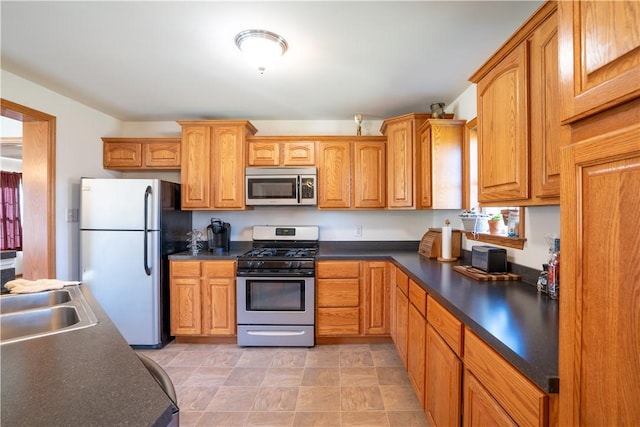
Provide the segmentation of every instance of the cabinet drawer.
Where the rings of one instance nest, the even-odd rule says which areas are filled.
[[[409,293],[409,280],[407,275],[398,268],[396,270],[396,287],[400,288],[401,292],[402,291],[407,297]]]
[[[359,307],[359,293],[360,283],[359,279],[318,279],[317,284],[317,303],[318,307]]]
[[[409,300],[424,317],[426,317],[426,313],[427,295],[425,290],[423,289],[416,283],[413,280],[409,279]]]
[[[170,261],[170,275],[173,277],[200,277],[200,261]]]
[[[435,329],[459,357],[462,353],[462,349],[463,327],[462,323],[447,310],[430,296],[427,296],[427,319],[429,324]]]
[[[235,261],[203,261],[202,264],[202,273],[203,277],[228,277],[230,278],[235,277],[236,268]]]
[[[548,396],[522,375],[510,364],[473,333],[465,328],[464,343],[464,363],[466,368],[470,370],[517,423],[522,426],[542,426],[547,425],[548,415]]]
[[[360,313],[359,308],[341,308],[317,308],[317,315],[316,331],[318,336],[358,335],[360,332],[359,323]]]
[[[317,278],[360,278],[360,263],[356,261],[320,261],[317,263],[316,274]]]

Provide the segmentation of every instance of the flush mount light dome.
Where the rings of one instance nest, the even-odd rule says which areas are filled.
[[[288,47],[286,40],[278,34],[269,31],[256,29],[250,29],[238,33],[235,38],[235,42],[237,46],[251,64],[252,64],[259,70],[261,74],[286,52]]]

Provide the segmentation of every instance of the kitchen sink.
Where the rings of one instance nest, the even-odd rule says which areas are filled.
[[[42,309],[29,310],[21,312],[17,312],[2,316],[2,323],[0,326],[0,339],[4,340],[44,333],[58,330],[75,325],[80,321],[77,310],[71,306],[59,306]]]
[[[63,333],[89,327],[97,324],[97,319],[83,295],[78,286],[68,286],[63,290],[57,290],[30,294],[8,295],[0,297],[0,345],[42,337],[54,334]]]
[[[71,301],[70,293],[65,290],[55,290],[55,291],[26,294],[8,295],[4,297],[0,298],[0,314],[6,314],[30,309],[37,308],[51,307]]]

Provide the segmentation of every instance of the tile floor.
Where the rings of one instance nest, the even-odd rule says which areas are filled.
[[[393,344],[369,344],[319,345],[313,348],[267,347],[242,348],[229,344],[177,344],[172,342],[161,350],[149,350],[143,352],[160,364],[172,379],[178,396],[181,426],[367,426],[389,426],[408,427],[429,425]]]

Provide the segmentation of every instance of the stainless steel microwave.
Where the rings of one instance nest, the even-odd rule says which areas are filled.
[[[317,172],[315,167],[248,167],[245,174],[246,184],[246,205],[278,205],[282,206],[301,205],[317,205],[317,197],[316,185],[317,177]]]

